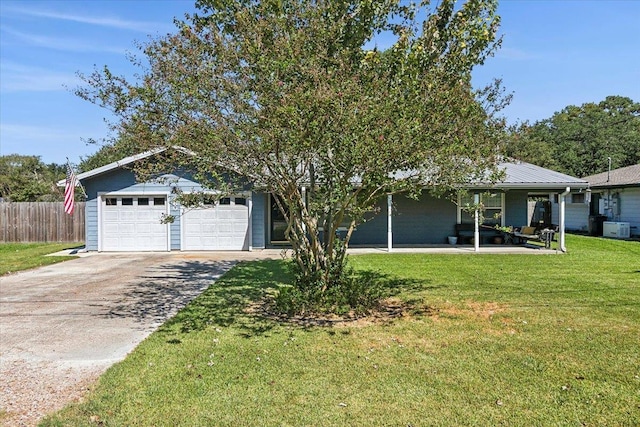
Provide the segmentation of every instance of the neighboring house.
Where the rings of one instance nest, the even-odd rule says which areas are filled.
[[[248,250],[278,246],[286,243],[284,236],[284,223],[271,195],[248,190],[220,200],[212,197],[209,205],[196,209],[183,209],[175,200],[175,193],[200,191],[203,187],[186,174],[174,173],[163,176],[163,181],[136,183],[134,174],[130,169],[132,163],[160,152],[156,150],[130,157],[78,175],[87,192],[86,213],[86,249],[93,251],[233,250]],[[398,195],[393,196],[392,209],[387,209],[388,200],[380,200],[381,212],[391,212],[391,217],[381,214],[358,226],[352,236],[351,245],[388,247],[392,246],[445,244],[447,237],[456,233],[456,224],[465,223],[473,224],[473,218],[461,207],[471,200],[460,200],[456,203],[444,198],[439,200],[425,193],[418,201]],[[485,193],[481,196],[486,209],[484,216],[489,224],[511,225],[518,227],[531,224],[533,217],[542,211],[545,223],[549,223],[553,217],[562,225],[562,213],[549,212],[554,197],[572,190],[588,188],[585,181],[526,163],[513,161],[500,164],[507,174],[504,181],[492,186],[478,186],[473,191]],[[175,218],[172,223],[162,223],[160,218],[168,214]]]
[[[605,221],[630,223],[630,235],[640,235],[640,164],[637,164],[585,177],[582,179],[588,182],[591,190],[590,208],[585,217],[589,216],[592,218],[601,215]]]
[[[565,229],[571,231],[586,232],[589,227],[589,192],[587,188],[581,187],[579,188],[572,188],[572,193],[566,196],[565,221]],[[552,218],[552,222],[556,224],[558,223],[559,201],[557,195],[554,195],[552,199],[552,210],[553,214]]]

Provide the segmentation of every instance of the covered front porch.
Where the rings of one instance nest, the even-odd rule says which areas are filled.
[[[540,253],[555,252],[556,249],[544,249],[530,243],[514,246],[489,244],[485,227],[508,227],[519,228],[542,224],[553,229],[556,233],[557,244],[551,246],[562,252],[566,251],[565,243],[566,197],[572,191],[588,190],[588,185],[586,181],[521,161],[509,160],[498,166],[504,174],[503,181],[496,183],[478,183],[467,188],[467,194],[459,196],[457,200],[435,198],[425,194],[418,200],[411,200],[401,195],[389,196],[378,205],[380,213],[386,212],[359,226],[351,240],[351,246],[356,247],[366,245],[392,252],[405,250],[448,251],[455,253],[482,252],[505,253]],[[465,237],[461,243],[473,243],[469,245],[447,245],[450,237],[460,235],[461,228],[465,229]],[[474,207],[482,205],[482,211]],[[468,206],[474,206],[470,213]],[[538,206],[544,207],[536,212]]]
[[[472,245],[463,245],[435,244],[433,245],[417,245],[394,247],[389,251],[389,247],[380,246],[376,247],[354,246],[349,246],[348,253],[353,255],[360,254],[386,253],[390,252],[394,253],[417,253],[440,254],[471,254],[475,253],[486,254],[521,254],[544,255],[563,254],[564,252],[555,247],[547,249],[543,246],[533,244],[517,245],[499,245],[489,244],[480,246],[478,250]]]
[[[362,251],[370,250],[374,251],[401,252],[405,251],[463,253],[475,252],[498,253],[565,252],[565,197],[569,192],[569,188],[563,190],[547,190],[548,197],[551,201],[546,206],[555,206],[553,216],[554,224],[545,225],[554,229],[554,243],[547,242],[547,249],[542,239],[522,239],[519,243],[517,239],[501,239],[504,243],[494,245],[494,236],[506,237],[509,233],[502,232],[495,227],[514,228],[529,227],[534,221],[530,208],[531,194],[540,194],[538,190],[515,189],[511,190],[479,190],[475,193],[470,192],[466,200],[439,199],[425,194],[418,200],[409,199],[401,195],[389,196],[380,201],[379,208],[380,213],[359,226],[352,236],[350,247]],[[466,206],[478,206],[481,202],[484,207],[484,213],[474,208],[470,210]]]

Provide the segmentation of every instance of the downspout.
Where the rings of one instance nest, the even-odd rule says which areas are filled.
[[[559,231],[560,235],[559,244],[561,252],[566,252],[565,239],[565,201],[566,195],[570,194],[570,187],[566,187],[565,191],[560,194],[560,205],[559,220],[560,224],[559,225]]]

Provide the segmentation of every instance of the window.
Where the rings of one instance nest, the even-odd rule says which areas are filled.
[[[155,207],[156,206],[161,206],[165,204],[165,198],[161,197],[157,197],[153,199]]]
[[[205,206],[213,206],[216,204],[217,198],[215,195],[207,194],[203,194],[202,198],[204,207]]]
[[[133,204],[133,198],[122,198],[122,205],[125,206],[132,206]]]
[[[572,195],[572,203],[578,204],[579,203],[585,204],[585,194],[583,193],[575,193],[573,194]]]
[[[106,198],[105,200],[105,204],[108,206],[116,206],[117,204],[117,198]]]
[[[242,198],[236,197],[235,200],[235,204],[238,205],[246,205],[246,198]]]
[[[219,202],[220,205],[230,205],[231,203],[231,199],[229,198],[221,198]]]
[[[138,205],[141,206],[145,206],[149,205],[149,198],[138,198]]]
[[[503,193],[483,193],[479,195],[480,202],[484,205],[484,212],[480,212],[484,217],[482,224],[487,225],[501,225],[504,209],[504,197]],[[467,195],[460,196],[458,206],[458,223],[474,223],[474,212],[466,210],[468,206],[473,206],[474,202],[474,194],[465,194]]]

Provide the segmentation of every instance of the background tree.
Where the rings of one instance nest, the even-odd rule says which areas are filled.
[[[471,69],[485,60],[500,43],[495,38],[498,22],[495,0],[468,0],[458,8],[452,0],[442,0],[435,9],[391,0],[291,0],[249,1],[202,0],[197,3],[200,12],[178,23],[178,32],[148,43],[143,49],[149,64],[138,83],[111,74],[108,68],[85,77],[88,86],[77,91],[80,96],[109,108],[120,116],[119,137],[141,148],[181,146],[196,154],[189,156],[167,154],[147,165],[146,173],[178,167],[190,168],[213,188],[219,188],[233,176],[242,177],[235,184],[243,186],[248,180],[255,189],[273,193],[287,222],[286,236],[293,248],[298,289],[319,298],[344,285],[345,251],[354,228],[385,194],[406,193],[415,197],[425,188],[439,195],[486,174],[495,165],[497,131],[501,123],[493,114],[500,103],[497,84],[475,93],[471,85]],[[379,33],[395,34],[395,43],[382,53],[370,41]],[[346,233],[337,235],[340,226],[346,226]],[[233,191],[233,186],[224,186],[224,191]]]
[[[86,157],[82,158],[78,166],[78,172],[85,172],[108,164],[139,153],[142,149],[135,144],[123,142],[119,140],[115,140],[115,141],[102,145],[95,153]]]
[[[0,196],[4,201],[19,202],[54,201],[60,201],[63,197],[62,190],[55,185],[57,181],[65,178],[66,166],[53,163],[47,164],[43,163],[39,156],[29,156],[13,154],[0,157]]]
[[[640,104],[626,97],[616,96],[610,96],[598,103],[586,103],[581,106],[568,106],[548,119],[537,122],[531,126],[525,124],[512,131],[505,149],[507,155],[545,167],[549,167],[574,176],[582,177],[605,171],[608,166],[608,157],[612,158],[612,167],[617,168],[640,163]]]

